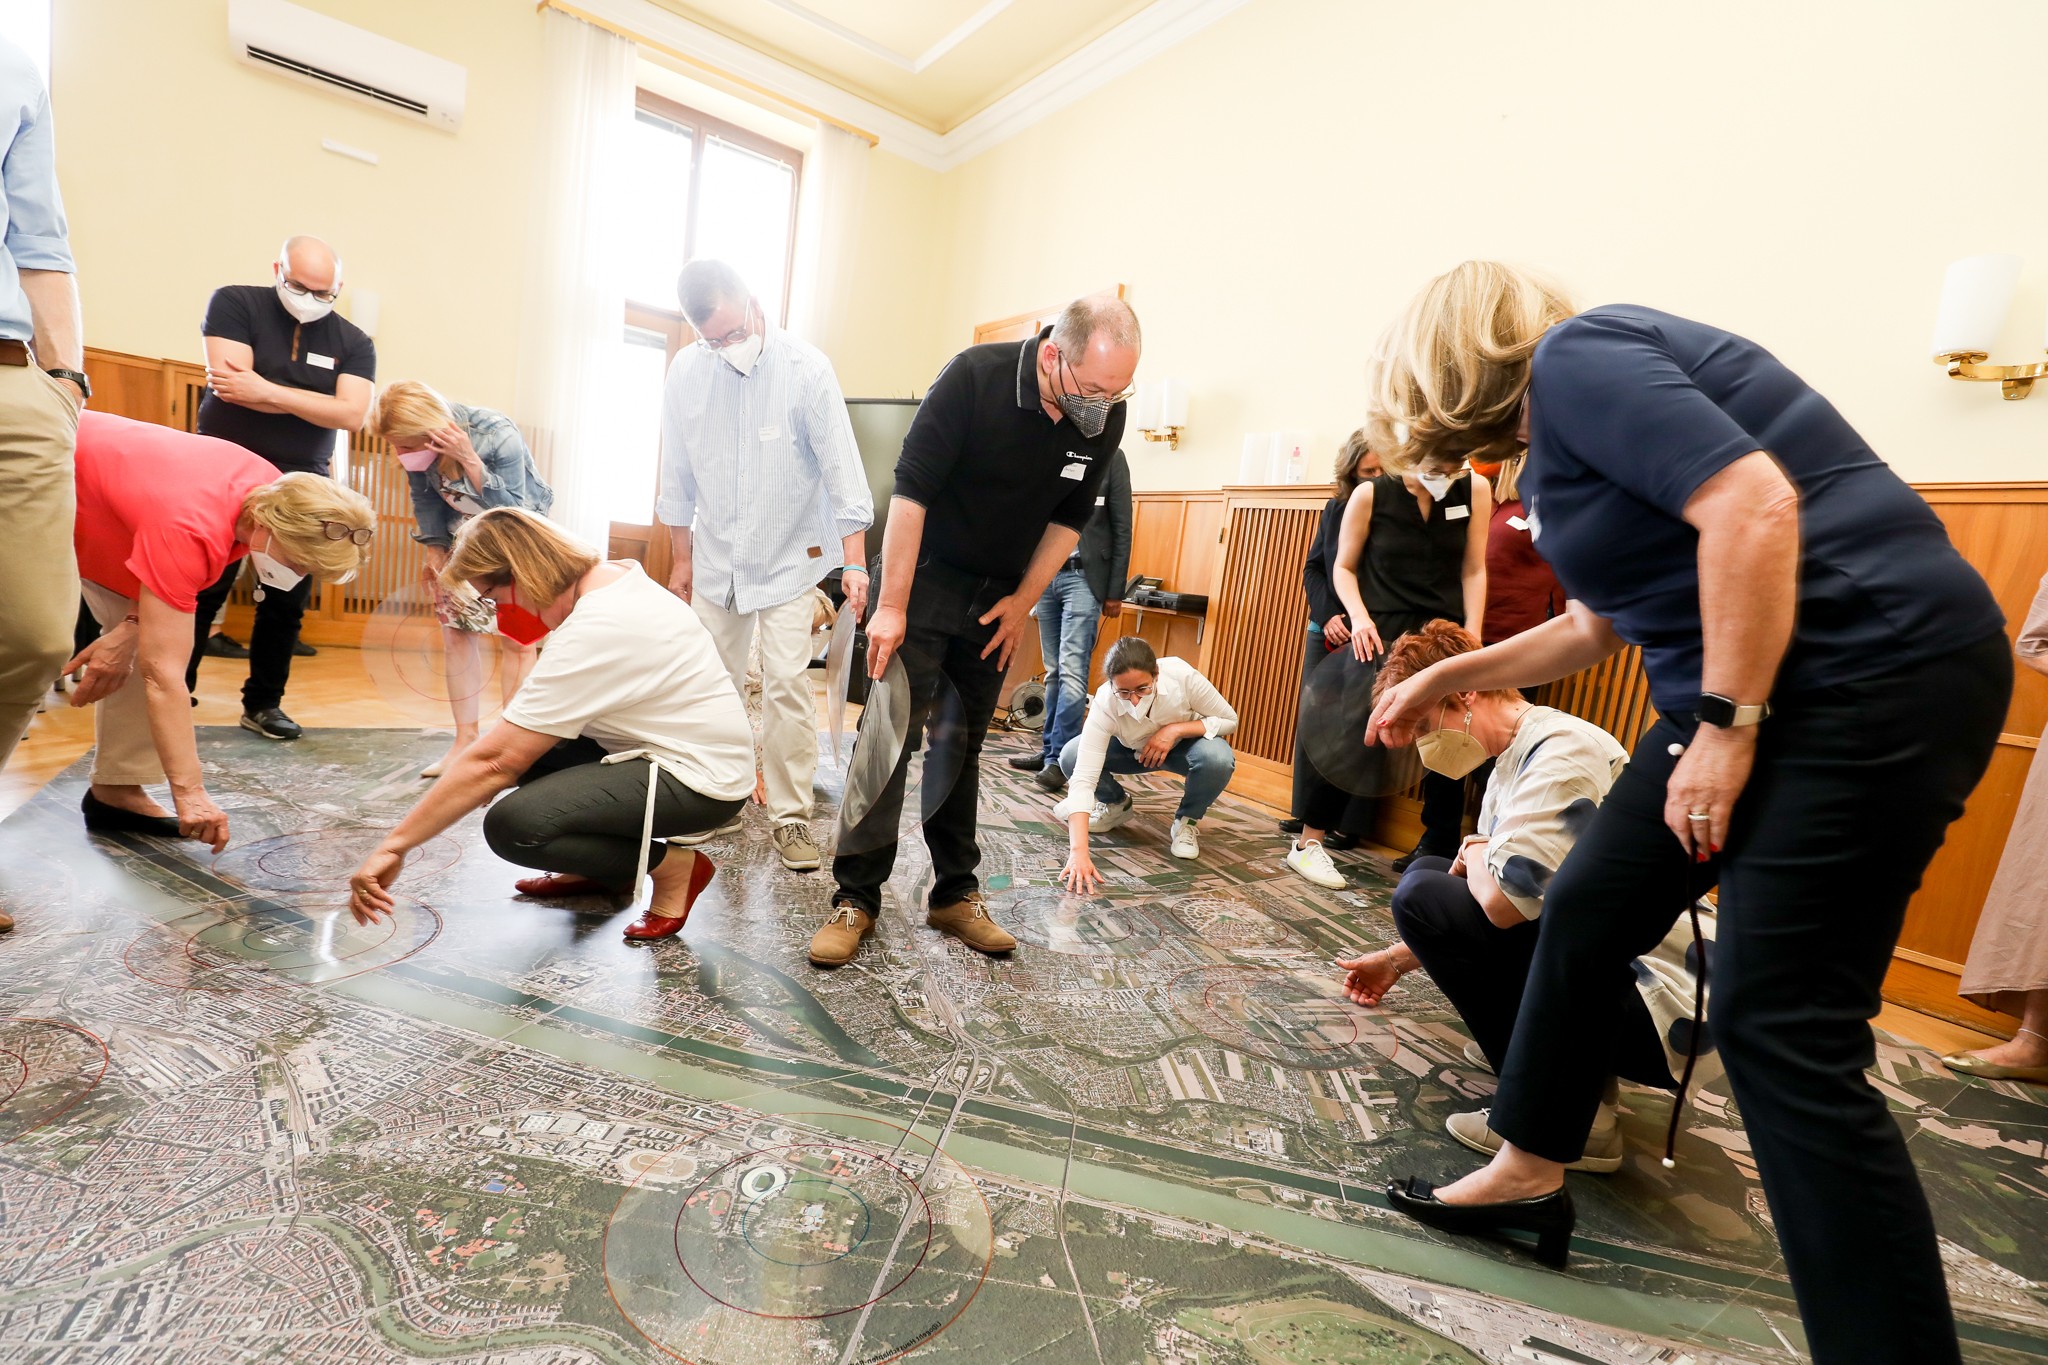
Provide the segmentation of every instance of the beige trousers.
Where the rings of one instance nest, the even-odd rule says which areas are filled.
[[[167,781],[150,729],[147,708],[147,692],[139,666],[121,687],[94,705],[95,754],[90,780],[96,785],[117,786],[149,785]],[[137,610],[137,602],[89,580],[81,585],[87,605],[104,632],[112,629]]]
[[[78,418],[66,389],[35,366],[0,365],[0,769],[5,765],[71,653],[80,595],[73,543],[75,512],[74,451]]]
[[[732,613],[699,595],[692,604],[699,619],[706,626],[742,700],[757,620],[762,644],[762,708],[761,759],[768,813],[775,824],[810,820],[818,748],[816,710],[807,670],[811,658],[814,592],[808,589],[792,601],[754,613]]]

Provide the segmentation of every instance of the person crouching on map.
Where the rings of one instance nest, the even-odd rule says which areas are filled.
[[[623,932],[632,941],[676,935],[716,869],[701,851],[670,847],[664,839],[718,828],[736,815],[754,785],[753,741],[748,718],[709,634],[689,606],[647,577],[637,561],[608,562],[548,519],[521,508],[485,510],[461,527],[440,580],[449,589],[473,591],[494,603],[499,630],[520,645],[547,642],[536,664],[492,729],[449,761],[440,778],[351,877],[350,910],[365,924],[389,912],[405,856],[508,788],[519,790],[492,806],[482,825],[486,841],[499,858],[549,874],[517,881],[518,892],[539,897],[595,893],[637,895],[643,878],[652,878],[651,903]]]
[[[1104,662],[1105,680],[1091,700],[1082,733],[1064,745],[1057,762],[1069,781],[1069,795],[1053,809],[1069,823],[1070,853],[1060,878],[1074,893],[1091,894],[1102,882],[1089,851],[1090,831],[1104,832],[1123,824],[1133,812],[1132,799],[1113,775],[1165,770],[1182,776],[1186,783],[1169,832],[1169,850],[1175,858],[1195,860],[1200,854],[1196,825],[1229,783],[1236,757],[1224,739],[1238,724],[1235,709],[1199,671],[1178,657],[1157,658],[1149,642],[1129,635],[1113,643]]]
[[[1607,732],[1573,715],[1528,702],[1514,689],[1453,694],[1420,732],[1387,732],[1386,743],[1417,744],[1424,767],[1459,779],[1493,758],[1477,828],[1453,858],[1418,857],[1394,891],[1391,909],[1400,942],[1338,965],[1346,971],[1344,994],[1360,1006],[1377,1007],[1400,976],[1421,967],[1447,996],[1474,1036],[1465,1058],[1499,1073],[1505,1063],[1535,949],[1546,887],[1628,761],[1628,752]],[[1696,1007],[1692,927],[1682,915],[1661,943],[1635,962],[1636,987],[1611,1031],[1615,1067],[1629,1080],[1671,1090],[1686,1067],[1687,1036]],[[1375,698],[1434,663],[1481,648],[1479,639],[1455,623],[1435,619],[1395,642],[1374,683]],[[1568,1169],[1612,1174],[1623,1161],[1616,1083],[1609,1079],[1581,1159]],[[1445,1131],[1467,1148],[1491,1155],[1502,1146],[1483,1109],[1449,1116]],[[1710,1079],[1709,1045],[1703,1037],[1694,1084]],[[1702,910],[1703,953],[1713,937],[1713,914]]]

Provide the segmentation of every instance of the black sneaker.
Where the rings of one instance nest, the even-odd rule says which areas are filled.
[[[1297,836],[1303,829],[1303,821],[1296,818],[1290,818],[1279,820],[1278,825],[1281,832]]]
[[[248,649],[234,640],[223,632],[210,635],[202,650],[202,654],[207,657],[234,659],[246,659],[250,656]]]
[[[316,648],[306,643],[302,639],[294,642],[291,653],[296,657],[311,657],[316,656],[318,652]]]
[[[1010,756],[1005,761],[1012,769],[1036,775],[1043,765],[1041,756],[1037,753],[1024,753]]]
[[[268,739],[283,741],[296,740],[302,736],[303,729],[276,706],[254,713],[245,712],[239,722],[241,728],[257,733]]]
[[[1037,773],[1034,779],[1039,786],[1048,792],[1056,794],[1063,793],[1067,787],[1066,776],[1058,764],[1046,764]]]

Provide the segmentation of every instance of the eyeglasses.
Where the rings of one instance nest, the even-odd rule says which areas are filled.
[[[1112,405],[1130,400],[1135,394],[1135,384],[1128,385],[1122,390],[1114,394],[1090,393],[1082,389],[1077,380],[1074,390],[1075,396],[1092,401],[1099,400],[1106,401]],[[1069,377],[1075,374],[1073,367],[1063,353],[1060,357],[1061,363]]]
[[[359,546],[369,546],[374,534],[374,528],[353,528],[341,522],[324,519],[321,524],[325,538],[335,541],[348,540]]]
[[[1151,695],[1156,691],[1155,685],[1148,684],[1132,689],[1115,688],[1114,693],[1119,699],[1132,703],[1138,702]]]
[[[299,296],[308,296],[323,302],[331,303],[338,299],[339,287],[327,290],[314,290],[295,281],[287,274],[280,274],[280,283],[287,292]]]
[[[754,308],[750,303],[742,316],[742,322],[740,326],[718,337],[700,335],[698,339],[700,345],[712,351],[742,344],[752,335],[749,320],[753,314]]]

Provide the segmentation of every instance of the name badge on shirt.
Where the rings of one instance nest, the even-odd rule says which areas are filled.
[[[1106,495],[1099,495],[1095,500],[1095,504],[1093,505],[1100,507],[1106,505]]]
[[[771,424],[760,428],[758,435],[761,441],[771,441],[777,439],[781,434],[779,426]]]
[[[1469,506],[1460,505],[1444,508],[1444,516],[1446,521],[1469,518],[1470,510]]]
[[[1520,515],[1511,515],[1506,521],[1506,526],[1519,531],[1528,530],[1530,523]]]
[[[1085,477],[1086,467],[1083,463],[1070,463],[1061,470],[1061,477],[1069,480],[1080,481]]]
[[[306,356],[306,363],[314,367],[330,370],[335,369],[335,361],[333,357],[309,352]]]

